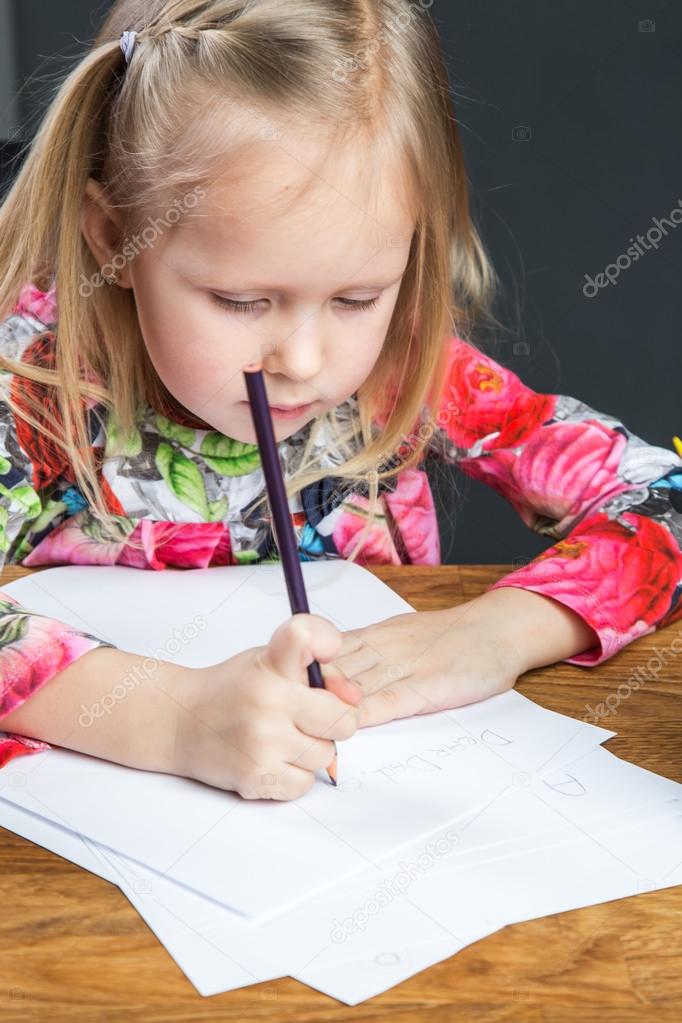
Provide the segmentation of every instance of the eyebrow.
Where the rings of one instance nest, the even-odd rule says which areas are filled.
[[[279,285],[271,285],[258,281],[239,281],[232,283],[230,287],[224,287],[217,284],[206,283],[202,282],[203,287],[218,292],[234,292],[234,293],[267,291],[281,293],[285,293],[288,289]],[[360,283],[350,283],[333,290],[380,290],[388,288],[398,282],[406,274],[407,265],[399,274],[390,281],[378,280]],[[208,276],[208,271],[200,267],[185,272],[178,270],[177,272],[182,276],[187,276],[192,278],[193,283],[197,283],[204,275]]]

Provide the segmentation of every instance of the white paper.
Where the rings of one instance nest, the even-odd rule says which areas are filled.
[[[0,773],[1,807],[42,816],[23,819],[47,843],[49,820],[59,826],[59,847],[83,856],[64,839],[65,829],[84,835],[92,861],[115,879],[204,995],[289,973],[354,1005],[376,986],[391,986],[403,971],[458,950],[524,913],[555,912],[542,897],[514,902],[506,899],[507,867],[522,876],[527,858],[553,865],[578,846],[592,885],[578,889],[562,877],[561,893],[567,907],[577,898],[602,901],[626,887],[621,873],[600,888],[605,854],[617,858],[600,836],[610,817],[609,841],[623,841],[621,826],[630,827],[638,808],[650,831],[654,805],[668,804],[681,787],[617,760],[603,749],[583,756],[577,766],[570,759],[614,733],[541,709],[513,691],[464,708],[397,721],[361,732],[340,746],[339,788],[320,783],[295,803],[252,802],[189,780],[139,771],[60,749],[10,762]],[[214,663],[248,646],[262,644],[290,614],[280,566],[237,567],[156,574],[129,569],[68,566],[23,578],[5,589],[32,610],[69,621],[129,650],[195,666]],[[312,612],[326,616],[343,630],[414,610],[369,572],[347,562],[302,563]],[[368,923],[338,940],[338,927],[406,854],[453,824],[461,824],[460,834],[477,823],[476,836],[410,882],[409,892],[388,901]],[[650,883],[661,862],[653,854],[675,851],[678,836],[673,826],[656,851],[641,841],[636,851]],[[176,650],[168,639],[199,616],[207,623]],[[349,964],[365,963],[362,985],[353,986]],[[389,964],[392,949],[401,944],[397,960]]]
[[[33,756],[20,772],[24,784],[12,785],[6,771],[0,771],[0,796],[127,856],[251,918],[266,919],[355,874],[451,820],[475,811],[519,772],[545,772],[567,761],[586,731],[599,743],[614,733],[541,709],[514,691],[466,707],[397,721],[361,731],[339,746],[339,783],[336,789],[323,780],[295,802],[251,801],[186,778],[141,771],[59,748]],[[195,667],[215,663],[248,646],[263,644],[290,614],[281,565],[260,565],[155,573],[120,567],[66,566],[19,579],[5,589],[33,611],[59,617],[133,652],[154,655]],[[359,627],[414,609],[363,567],[346,561],[301,563],[312,612],[322,614],[343,629]]]
[[[550,850],[528,850],[499,861],[489,861],[447,875],[448,884],[444,886],[442,877],[427,876],[410,895],[411,900],[436,921],[471,912],[472,902],[476,912],[498,913],[512,923],[536,918],[682,884],[682,815],[674,814],[621,833],[595,839],[584,836]],[[435,940],[431,945],[403,949],[395,943],[385,943],[381,953],[351,963],[329,966],[309,965],[297,974],[297,979],[351,1006],[385,991],[427,967],[456,953],[462,946],[456,935]]]
[[[62,749],[32,755],[15,768],[0,771],[0,796],[103,844],[250,917],[265,919],[362,870],[451,821],[475,811],[516,778],[551,772],[557,753],[571,748],[574,736],[583,729],[600,738],[604,731],[541,708],[512,690],[480,703],[445,712],[404,719],[361,730],[339,747],[343,768],[337,789],[321,781],[296,801],[251,801],[189,779],[138,770]]]
[[[106,859],[99,856],[91,849],[81,836],[42,817],[2,800],[0,804],[0,826],[5,828],[41,846],[112,883],[117,884],[111,874],[116,874]]]
[[[89,843],[77,834],[18,807],[4,800],[0,800],[0,826],[26,838],[116,885],[121,874],[116,865],[112,866],[96,845]],[[156,927],[157,915],[152,912],[139,913],[202,995],[216,992],[201,990],[202,975],[220,976],[220,991],[227,991],[278,978],[285,975],[280,969],[265,968],[257,976],[239,965],[233,958],[217,951],[208,938],[197,943],[198,934],[191,935],[186,925],[184,931],[188,938],[193,937],[191,956],[185,953],[183,945],[186,941],[184,936],[177,939],[177,948],[172,948],[174,939]],[[144,886],[136,877],[132,883],[129,902],[137,909],[135,899]],[[198,984],[193,974],[196,949],[200,948]]]
[[[468,861],[480,862],[482,858],[500,858],[514,852],[517,846],[538,848],[575,839],[580,836],[625,829],[651,818],[656,819],[677,808],[682,797],[682,785],[617,757],[600,746],[584,754],[572,763],[540,777],[515,775],[515,784],[506,786],[484,807],[446,827],[441,834],[449,834],[446,852],[432,856],[429,871],[445,871],[452,866],[459,868]],[[415,861],[424,848],[423,840],[381,861],[379,870],[369,870],[348,880],[344,886],[346,892],[363,889],[373,876],[403,870],[405,862]],[[433,847],[434,835],[428,843]]]
[[[133,653],[148,655],[192,667],[202,667],[219,662],[247,648],[266,644],[277,627],[292,616],[280,564],[260,564],[256,565],[217,566],[206,569],[147,571],[121,566],[60,566],[25,576],[4,586],[3,590],[32,610],[88,631]],[[352,562],[334,559],[320,562],[300,562],[311,612],[332,621],[340,631],[364,627],[395,615],[415,612],[414,608],[369,571]]]
[[[448,827],[427,841],[413,846],[398,861],[384,863],[382,871],[361,886],[353,879],[289,912],[263,923],[247,922],[225,909],[131,862],[102,850],[114,867],[121,870],[117,881],[142,913],[167,914],[164,929],[166,941],[184,933],[184,952],[189,952],[193,934],[202,936],[194,945],[195,969],[200,969],[202,941],[210,938],[212,945],[239,956],[240,963],[251,971],[259,968],[264,955],[293,977],[313,958],[319,966],[373,954],[377,941],[409,935],[410,946],[440,939],[446,929],[465,945],[488,926],[501,926],[498,914],[479,911],[472,905],[469,916],[454,915],[449,925],[440,917],[437,923],[412,903],[411,888],[427,874],[448,885],[448,872],[496,860],[531,847],[564,844],[590,834],[607,836],[680,811],[680,786],[597,749],[569,769],[594,796],[589,807],[579,799],[553,790],[548,800],[538,798],[531,787],[513,792],[506,815],[500,816],[497,803],[491,810],[504,828],[512,813],[518,818],[517,841],[506,849],[485,844],[485,831],[478,849],[471,838],[467,850],[459,850],[459,827]],[[631,804],[618,793],[618,785],[632,792]],[[366,909],[369,905],[382,906],[379,913]],[[600,802],[602,814],[593,813]],[[465,826],[460,834],[471,833]],[[608,817],[611,804],[614,816]],[[147,894],[148,899],[134,897]]]
[[[433,898],[430,888],[444,863],[450,870],[450,857],[431,856],[426,867],[416,847],[395,876],[385,875],[383,888],[377,883],[361,896],[341,885],[333,898],[319,899],[271,924],[253,925],[223,908],[106,850],[92,849],[95,856],[105,855],[113,866],[112,875],[202,995],[212,994],[288,973],[351,1004],[372,995],[519,917],[516,908],[504,912],[507,854],[489,846],[467,864],[478,869],[494,862],[502,893],[494,911],[475,901],[459,900],[447,922],[419,903],[419,892]],[[638,849],[647,855],[636,864],[639,873],[648,876],[668,865],[671,849],[653,824],[663,816],[679,815],[679,804],[651,802],[681,787],[618,759],[600,749],[569,770],[592,795],[601,784],[601,801],[608,806],[617,778],[613,767],[622,767],[621,781],[639,799],[649,796],[636,815],[632,809],[615,817],[597,820],[591,842],[602,852],[623,830],[648,826],[648,833],[659,836]],[[570,818],[587,819],[575,797],[553,789],[553,799],[566,801],[570,809],[558,816],[548,803],[536,799],[531,788],[521,788],[512,793],[517,817],[525,821],[530,838],[516,843],[516,854],[530,852],[534,842],[571,844],[571,830],[564,827]],[[10,804],[1,804],[0,822],[32,838],[31,833],[16,827],[16,816],[31,817]],[[381,908],[360,916],[360,910],[371,905],[381,891],[391,896]],[[342,971],[334,968],[343,963],[353,963],[351,990]],[[355,931],[343,936],[341,922],[355,920]],[[584,840],[580,825],[572,827],[573,842]],[[551,821],[558,820],[568,835],[551,830]],[[553,848],[544,861],[552,867],[557,862]],[[553,891],[553,870],[546,870],[550,895]],[[530,910],[530,915],[545,915],[555,909]],[[440,874],[440,888],[449,883],[449,875]],[[604,901],[593,886],[591,901]],[[456,848],[456,866],[465,862]],[[472,838],[465,853],[475,851]],[[341,984],[333,991],[329,984]]]

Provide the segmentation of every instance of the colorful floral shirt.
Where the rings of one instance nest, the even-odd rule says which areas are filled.
[[[600,664],[631,641],[682,618],[682,460],[671,450],[648,445],[617,419],[568,396],[533,392],[513,373],[456,336],[450,338],[447,382],[425,454],[493,486],[515,509],[530,529],[555,541],[541,555],[499,579],[490,589],[512,585],[551,597],[579,614],[595,632],[600,643],[566,661],[585,666]],[[89,408],[91,438],[106,502],[120,527],[117,539],[105,538],[75,483],[71,467],[40,434],[12,413],[5,398],[9,393],[21,407],[23,377],[0,372],[0,549],[3,561],[35,566],[68,564],[121,565],[143,569],[192,568],[279,560],[268,513],[251,514],[247,507],[266,488],[258,448],[210,430],[200,430],[148,407],[132,437],[123,438],[93,402]],[[61,622],[32,612],[7,594],[0,594],[0,721],[67,665],[106,641]],[[380,487],[380,513],[357,559],[360,564],[440,564],[439,531],[426,470],[412,467]],[[367,489],[333,477],[335,462],[323,433],[317,454],[330,475],[291,498],[290,510],[301,560],[348,558],[369,506]],[[56,294],[26,286],[11,316],[0,327],[0,352],[11,358],[53,366],[56,318]],[[0,766],[16,755],[49,748],[48,744],[0,731]],[[278,444],[285,476],[294,469],[312,423]],[[337,411],[352,413],[356,395]],[[132,538],[141,541],[142,550],[131,549]]]

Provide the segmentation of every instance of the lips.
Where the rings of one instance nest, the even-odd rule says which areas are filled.
[[[270,407],[277,410],[282,411],[293,411],[304,408],[308,407],[309,403],[302,403],[304,404],[290,405],[281,405],[271,404]]]

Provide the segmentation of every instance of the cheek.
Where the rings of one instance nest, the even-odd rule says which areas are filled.
[[[237,400],[241,397],[244,386],[238,371],[238,365],[225,357],[225,345],[206,340],[169,338],[165,336],[155,338],[150,348],[150,356],[159,376],[176,397],[188,406],[204,402],[214,396],[219,396],[221,400]]]
[[[368,377],[381,353],[388,329],[388,323],[362,337],[362,343],[354,346],[351,357],[347,357],[347,364],[352,367],[351,371],[356,378],[358,386]]]
[[[228,396],[233,392],[240,397],[243,386],[238,378],[239,356],[236,346],[229,346],[224,336],[218,338],[215,323],[209,322],[202,326],[197,323],[198,317],[188,311],[188,303],[178,303],[176,308],[168,303],[162,308],[139,308],[140,323],[147,351],[157,373],[165,385],[180,400],[187,404],[202,400],[218,392]],[[235,358],[227,357],[228,350]]]

